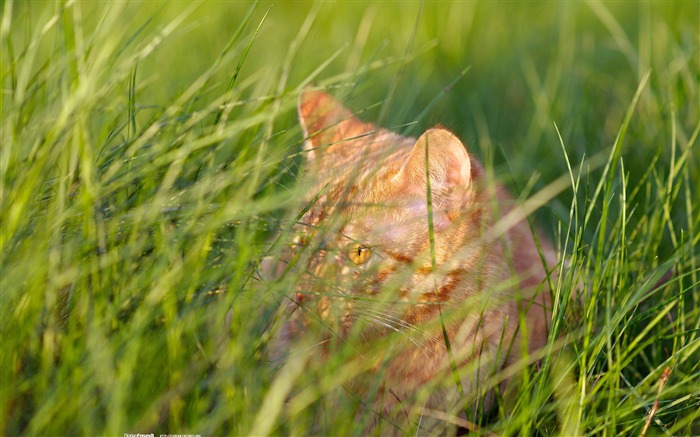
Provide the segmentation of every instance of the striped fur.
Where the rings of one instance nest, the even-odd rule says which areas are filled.
[[[315,312],[329,325],[338,328],[327,335],[360,341],[369,344],[392,333],[398,338],[390,356],[378,352],[366,358],[377,362],[369,373],[380,372],[386,397],[371,407],[401,427],[402,420],[418,420],[407,412],[406,406],[422,388],[435,385],[425,404],[448,412],[459,408],[461,401],[447,402],[445,393],[456,387],[449,376],[451,358],[455,362],[467,398],[479,387],[493,386],[488,376],[523,355],[517,331],[519,312],[525,312],[529,353],[541,348],[546,340],[550,297],[544,285],[547,272],[526,220],[519,220],[501,236],[494,234],[494,223],[516,207],[504,188],[489,183],[479,162],[474,159],[455,135],[440,127],[429,130],[418,139],[404,137],[360,120],[331,96],[321,91],[306,91],[300,96],[299,115],[304,134],[307,159],[305,179],[309,182],[308,203],[316,200],[296,228],[307,242],[306,273],[298,290],[308,311]],[[359,266],[350,261],[348,250],[372,250],[368,260]],[[556,255],[545,239],[539,239],[548,267],[555,265]],[[429,215],[433,217],[434,257],[431,253]],[[442,331],[443,325],[453,354],[450,359]],[[535,300],[528,310],[518,308],[518,301],[526,303]],[[360,380],[354,386],[361,395],[366,389]],[[427,189],[430,184],[432,213],[429,213]]]

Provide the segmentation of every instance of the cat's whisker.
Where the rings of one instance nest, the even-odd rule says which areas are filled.
[[[419,334],[423,335],[424,331],[420,329],[416,326],[407,322],[404,320],[394,316],[369,308],[363,308],[366,313],[371,314],[385,318],[385,319],[390,320],[396,323],[402,327],[413,331]]]
[[[367,311],[358,310],[358,314],[368,316],[368,320],[388,328],[402,335],[410,341],[421,350],[426,357],[429,355],[424,351],[427,349],[426,345],[432,341],[432,337],[426,337],[422,331],[411,325],[403,321],[393,318],[393,319],[379,313],[372,314],[371,312]],[[406,331],[407,329],[418,334],[423,341],[419,342],[411,333]]]
[[[390,318],[385,316],[379,312],[374,312],[366,308],[356,308],[355,312],[359,315],[363,315],[372,320],[376,321],[380,321],[384,324],[389,324],[393,330],[397,331],[402,330],[403,326]]]
[[[401,329],[395,326],[390,323],[377,318],[372,317],[369,320],[374,322],[380,325],[390,329],[402,335],[412,343],[420,350],[422,350],[424,355],[427,357],[429,356],[425,353],[425,346],[426,345],[422,344],[408,333]]]
[[[330,339],[324,339],[316,343],[310,345],[303,350],[306,352],[311,352],[316,349],[323,347],[325,344],[330,343]]]

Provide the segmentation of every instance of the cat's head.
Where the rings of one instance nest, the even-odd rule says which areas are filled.
[[[479,217],[481,209],[475,200],[481,168],[470,157],[461,141],[449,131],[439,127],[428,130],[418,138],[404,137],[359,119],[333,97],[321,91],[306,91],[300,97],[298,110],[305,141],[306,164],[303,176],[309,187],[306,200],[308,208],[296,226],[297,244],[306,246],[309,256],[305,259],[306,277],[301,286],[301,296],[317,295],[322,314],[326,316],[334,312],[334,297],[345,302],[333,318],[341,321],[347,329],[357,317],[357,312],[366,311],[368,301],[403,304],[403,309],[394,311],[394,316],[414,323],[431,316],[435,309],[434,302],[463,298],[452,294],[475,293],[477,285],[463,283],[469,280],[467,270],[475,268],[481,251]]]

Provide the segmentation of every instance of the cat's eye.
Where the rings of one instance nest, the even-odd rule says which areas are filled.
[[[295,250],[301,248],[302,246],[306,246],[308,242],[307,238],[298,235],[296,236],[295,236],[292,242],[289,246],[291,249]]]
[[[371,249],[365,245],[360,244],[352,245],[348,251],[348,257],[354,264],[359,265],[365,263],[369,258],[371,254]]]

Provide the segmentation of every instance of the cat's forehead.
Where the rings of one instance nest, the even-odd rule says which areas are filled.
[[[315,202],[314,213],[309,212],[308,217],[339,219],[343,216],[356,220],[383,213],[383,211],[395,209],[406,197],[401,193],[402,187],[397,177],[406,158],[396,154],[382,160],[364,161],[358,162],[348,166],[335,166],[324,171],[317,180],[314,188],[308,192],[308,202]]]
[[[385,164],[406,158],[410,149],[415,142],[415,138],[405,137],[386,130],[379,130],[372,133],[355,137],[353,136],[338,138],[332,143],[319,146],[316,150],[318,155],[314,164],[323,172],[334,172],[336,176],[344,174],[350,174],[362,170],[366,171],[379,170]],[[333,176],[329,173],[328,177]]]
[[[331,188],[331,191],[351,192],[355,195],[366,194],[391,179],[401,168],[406,162],[415,139],[401,136],[387,131],[383,131],[378,133],[361,138],[353,138],[331,145],[321,153],[317,160],[311,164],[312,169],[311,176],[318,186]]]

